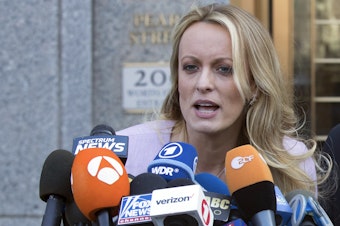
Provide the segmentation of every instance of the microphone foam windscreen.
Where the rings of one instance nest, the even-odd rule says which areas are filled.
[[[276,201],[274,183],[267,181],[263,181],[240,189],[234,192],[233,195],[237,204],[237,205],[246,218],[247,220],[253,216],[257,213],[263,210],[272,210],[275,214],[276,210]]]
[[[213,192],[221,194],[226,194],[224,195],[230,196],[230,193],[227,185],[226,184],[226,183],[216,176],[210,173],[204,173],[204,172],[195,175],[195,181],[199,183],[205,190],[209,192]]]
[[[226,169],[226,178],[227,184],[239,208],[243,213],[247,219],[251,218],[255,214],[263,210],[269,210],[276,211],[276,198],[272,175],[268,166],[262,156],[257,152],[255,148],[250,145],[243,145],[227,152],[225,161]]]
[[[185,178],[179,178],[172,180],[168,182],[166,186],[167,188],[176,187],[191,185],[195,184],[191,179]]]
[[[97,211],[103,209],[118,207],[121,199],[124,196],[129,195],[130,189],[130,185],[128,175],[124,166],[118,156],[108,149],[102,148],[90,148],[80,151],[75,157],[72,169],[72,189],[75,202],[81,211],[88,219],[95,220]]]
[[[91,130],[90,135],[90,136],[101,135],[101,134],[114,135],[116,134],[113,128],[110,126],[104,124],[100,124],[96,126]]]
[[[49,154],[49,155],[46,159],[43,166],[40,179],[39,191],[41,199],[46,202],[49,196],[53,194],[58,195],[62,197],[66,200],[72,199],[72,195],[70,179],[71,171],[72,163],[73,165],[74,156],[71,152],[64,150],[56,150]]]
[[[153,190],[158,189],[165,188],[166,184],[167,186],[167,182],[165,179],[158,175],[150,173],[142,173],[134,178],[131,182],[130,185],[130,195],[136,195],[143,194],[152,193]]]

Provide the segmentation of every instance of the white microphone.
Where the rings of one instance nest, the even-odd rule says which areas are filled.
[[[161,189],[157,189],[152,192],[150,214],[150,215],[155,226],[165,226],[174,224],[179,225],[192,225],[192,224],[200,226],[213,226],[214,220],[214,215],[205,197],[205,195],[200,185],[195,184],[184,186]]]

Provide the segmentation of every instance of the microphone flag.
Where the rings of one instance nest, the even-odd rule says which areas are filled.
[[[179,216],[184,214],[193,217],[197,221],[199,226],[213,226],[214,216],[212,211],[206,199],[203,191],[200,185],[195,184],[184,186],[161,189],[157,189],[152,192],[150,214],[153,222],[156,226],[160,226],[164,225],[164,220],[168,217],[174,216],[178,215]]]

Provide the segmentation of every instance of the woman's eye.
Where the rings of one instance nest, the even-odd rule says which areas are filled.
[[[198,69],[198,67],[194,65],[184,65],[183,68],[184,71],[194,71]]]
[[[233,68],[230,66],[222,66],[224,67],[220,67],[219,66],[218,71],[226,75],[234,74],[233,73]]]

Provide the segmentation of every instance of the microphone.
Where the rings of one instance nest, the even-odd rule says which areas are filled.
[[[222,225],[228,221],[230,214],[231,202],[231,198],[229,190],[226,184],[221,179],[216,176],[212,174],[203,172],[195,175],[195,181],[205,189],[204,193],[207,200],[213,212],[214,216],[214,226]]]
[[[185,186],[189,185],[193,185],[195,184],[191,179],[187,178],[177,178],[168,182],[166,187],[168,188],[175,187]]]
[[[92,222],[83,215],[74,201],[74,200],[71,201],[66,203],[65,208],[65,217],[67,224],[67,225],[74,226],[74,225],[81,226],[91,226],[93,225]]]
[[[110,126],[104,124],[100,124],[96,126],[91,130],[90,135],[90,136],[101,135],[116,135],[116,134],[113,128]]]
[[[224,181],[223,181],[218,177],[210,173],[204,172],[203,172],[195,175],[195,181],[202,186],[205,190],[230,196],[230,192],[228,187],[225,183]]]
[[[131,225],[148,226],[148,225],[152,226],[152,220],[150,216],[150,210],[151,194],[153,190],[167,187],[167,183],[165,179],[158,175],[150,173],[142,173],[133,179],[130,184],[130,196],[123,197],[121,203],[118,217],[118,221],[117,225]]]
[[[128,136],[115,135],[116,134],[112,127],[103,124],[99,124],[92,129],[89,136],[78,137],[73,139],[73,146],[72,151],[74,155],[78,154],[82,150],[90,148],[104,148],[108,149],[112,151],[120,158],[124,165],[125,165],[127,159],[128,153]]]
[[[224,226],[247,226],[247,225],[242,219],[238,218],[238,219],[233,220],[223,225]]]
[[[44,163],[41,174],[40,178],[39,193],[41,199],[46,203],[46,207],[45,212],[43,216],[42,222],[42,226],[59,226],[61,222],[63,213],[64,203],[68,200],[72,200],[72,194],[70,180],[71,169],[74,158],[73,154],[71,152],[64,150],[56,150],[49,154]]]
[[[142,173],[134,178],[131,182],[130,185],[130,195],[136,195],[143,194],[152,193],[152,191],[156,189],[165,188],[167,185],[167,181],[162,177],[158,175],[150,173]]]
[[[168,181],[178,178],[186,178],[194,180],[194,173],[196,169],[197,163],[198,158],[196,149],[190,144],[182,142],[170,142],[163,146],[157,155],[147,168],[147,172],[157,174],[164,178]]]
[[[284,226],[289,224],[292,214],[293,213],[291,208],[286,199],[283,195],[281,191],[278,186],[275,185],[274,190],[275,188],[276,202],[277,203],[276,210],[276,214],[275,216],[277,225],[280,226]]]
[[[263,225],[272,226],[276,225],[275,219],[276,203],[276,198],[272,175],[268,166],[262,156],[250,145],[243,145],[227,152],[225,161],[226,171],[226,181],[229,189],[237,204],[239,210],[245,216],[246,220],[251,222],[254,226]]]
[[[196,225],[201,226],[212,226],[214,221],[214,216],[211,210],[200,185],[195,184],[189,185],[184,185],[191,182],[187,179],[178,178],[170,182],[170,186],[178,185],[180,186],[161,189],[157,189],[152,192],[150,214],[150,215],[155,226],[194,226]]]
[[[333,226],[333,224],[323,208],[321,206],[314,198],[312,193],[302,190],[297,190],[290,193],[286,196],[293,211],[291,219],[291,226],[303,225],[305,226],[309,225],[328,226]]]
[[[89,148],[81,151],[75,156],[71,171],[71,183],[74,199],[81,212],[89,219],[93,221],[97,220],[99,225],[111,225],[112,221],[110,215],[115,215],[122,197],[128,195],[130,191],[128,174],[127,173],[123,163],[115,153],[108,149],[104,148]]]
[[[215,219],[214,225],[220,225],[228,221],[228,224],[223,225],[246,225],[242,219],[240,219],[241,215],[237,213],[237,207],[232,205],[229,189],[225,183],[215,175],[208,173],[200,173],[195,175],[195,180],[206,190],[205,194],[208,201],[213,211]],[[290,220],[292,214],[292,210],[289,205],[279,188],[275,185],[275,191],[277,206],[276,215],[276,219],[277,225],[282,226],[287,225]],[[219,199],[213,194],[216,193],[220,195],[223,193],[226,197]],[[208,200],[211,199],[211,201]]]

